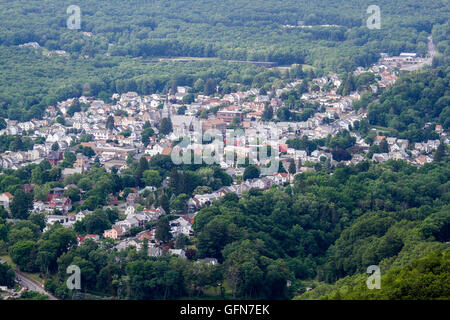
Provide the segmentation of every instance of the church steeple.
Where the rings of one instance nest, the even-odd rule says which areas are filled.
[[[169,97],[171,94],[172,90],[170,88],[168,92],[166,92],[166,97],[164,101],[163,108],[161,111],[161,118],[170,118],[171,110],[170,111],[171,107],[169,101]]]

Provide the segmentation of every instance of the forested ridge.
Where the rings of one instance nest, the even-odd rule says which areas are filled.
[[[321,299],[325,300],[329,299],[338,300],[365,300],[369,299],[382,300],[382,299],[397,300],[403,299],[412,300],[434,299],[445,300],[449,299],[449,294],[450,290],[449,285],[449,249],[435,250],[431,249],[421,258],[416,258],[412,261],[408,261],[405,265],[393,267],[386,272],[386,274],[382,273],[380,284],[380,290],[369,290],[365,282],[368,275],[364,275],[360,274],[353,277],[347,277],[339,281],[333,286],[320,286],[315,290],[307,293],[296,299]]]
[[[402,77],[392,86],[388,88],[378,95],[366,95],[354,105],[355,110],[361,106],[368,111],[368,117],[356,126],[356,130],[372,142],[376,133],[368,130],[370,125],[380,130],[384,135],[407,140],[411,143],[439,139],[439,134],[434,130],[437,123],[447,130],[450,125],[450,102],[449,82],[450,68],[443,66],[409,74]]]
[[[272,61],[284,65],[296,63],[313,65],[318,70],[348,72],[359,66],[368,66],[378,60],[380,51],[393,55],[410,51],[425,55],[427,51],[427,36],[448,21],[449,11],[444,0],[423,1],[411,0],[393,3],[386,0],[378,3],[381,10],[382,26],[380,30],[368,29],[366,25],[368,1],[292,1],[227,1],[145,0],[81,1],[77,3],[81,11],[81,30],[69,30],[66,25],[69,14],[65,11],[72,3],[68,1],[48,1],[27,0],[23,1],[4,1],[0,3],[0,21],[1,89],[0,102],[4,115],[14,119],[21,113],[24,120],[42,116],[43,109],[59,100],[82,94],[97,96],[106,100],[115,92],[136,91],[141,94],[165,91],[170,82],[176,81],[178,85],[192,85],[195,80],[213,78],[220,82],[222,90],[227,90],[232,83],[242,83],[264,71],[254,66],[241,66],[213,60],[182,65],[173,62],[152,64],[148,61],[160,57],[199,57],[223,60],[243,60]],[[68,57],[46,56],[49,51],[66,50]],[[16,47],[27,42],[39,42],[41,49]],[[297,26],[299,20],[313,28],[285,28],[286,24]],[[330,27],[320,25],[335,25]]]

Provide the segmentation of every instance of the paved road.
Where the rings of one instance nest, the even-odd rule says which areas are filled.
[[[427,65],[432,65],[432,61],[433,59],[437,54],[433,41],[432,36],[428,36],[428,55],[427,57],[423,59],[423,61],[417,64],[412,65],[408,65],[402,68],[402,70],[413,71],[418,70]]]
[[[26,276],[21,272],[17,270],[13,270],[16,272],[16,280],[17,278],[19,284],[23,287],[28,287],[28,289],[32,291],[36,291],[42,294],[49,296],[50,300],[58,300],[57,298],[53,296],[49,293],[44,290],[43,286],[34,280]]]
[[[429,36],[428,39],[428,51],[431,58],[434,58],[432,57],[436,56],[437,52],[434,45],[433,41],[432,36]]]

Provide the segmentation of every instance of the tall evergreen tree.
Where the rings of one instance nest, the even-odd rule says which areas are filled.
[[[166,135],[172,132],[173,128],[172,123],[170,118],[164,118],[161,120],[160,131],[163,135]]]
[[[273,117],[273,109],[271,105],[267,103],[264,109],[263,114],[262,116],[264,120],[271,120]]]
[[[216,93],[216,88],[217,84],[215,79],[208,79],[205,84],[204,94],[207,95],[212,95]]]
[[[170,203],[168,198],[166,194],[164,193],[159,197],[158,202],[159,206],[163,208],[167,215],[168,214],[170,213]]]
[[[434,153],[434,157],[433,161],[435,162],[438,162],[442,161],[442,160],[445,155],[445,146],[443,142],[442,144],[442,140],[440,144]]]
[[[294,174],[296,173],[296,167],[294,159],[291,159],[290,162],[289,167],[288,169],[289,173]]]
[[[58,151],[59,149],[59,145],[56,141],[52,146],[52,148],[51,146],[52,151]]]
[[[108,130],[112,131],[114,128],[114,120],[113,116],[109,115],[111,116],[108,116],[105,126]]]
[[[165,243],[169,242],[171,240],[172,236],[170,232],[170,226],[169,221],[167,217],[163,217],[158,220],[158,221],[156,225],[155,236],[156,239]]]
[[[181,175],[176,168],[173,168],[170,173],[169,180],[169,187],[172,192],[176,194],[180,193],[179,192],[181,179]]]
[[[141,187],[145,186],[145,182],[142,180],[144,171],[148,170],[149,169],[149,165],[147,160],[145,157],[141,157],[138,165],[136,169],[136,176],[135,174],[136,180],[136,184]]]

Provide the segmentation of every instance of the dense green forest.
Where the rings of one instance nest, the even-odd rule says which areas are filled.
[[[382,30],[376,31],[366,28],[366,21],[370,15],[365,12],[372,2],[351,0],[344,1],[324,0],[311,2],[305,1],[220,1],[204,0],[195,2],[183,0],[165,1],[158,0],[106,1],[80,1],[76,4],[81,8],[81,31],[93,32],[93,37],[85,37],[66,29],[67,10],[71,1],[44,1],[28,0],[23,3],[3,1],[1,42],[7,45],[16,45],[30,41],[36,41],[51,50],[59,49],[90,56],[107,51],[109,44],[113,44],[112,54],[150,57],[165,56],[186,56],[209,57],[217,56],[228,59],[273,61],[285,64],[311,59],[318,60],[316,56],[310,57],[307,51],[317,44],[323,48],[338,46],[345,52],[335,53],[346,59],[343,63],[370,58],[364,51],[375,50],[397,54],[402,50],[417,51],[422,54],[426,53],[424,32],[430,33],[433,25],[445,23],[448,17],[444,1],[437,0],[424,2],[416,0],[403,1],[399,4],[384,0],[377,4],[382,12]],[[284,30],[283,25],[297,25],[298,21],[303,21],[305,25],[318,26],[311,29],[292,28]],[[319,27],[321,25],[334,25],[334,28]],[[358,55],[353,58],[346,49]],[[363,47],[359,52],[356,46]]]
[[[94,95],[106,100],[114,92],[137,91],[143,94],[162,91],[175,81],[178,85],[191,85],[198,79],[213,78],[222,82],[219,87],[225,92],[238,83],[251,86],[253,77],[264,71],[259,67],[226,62],[222,60],[272,61],[284,65],[296,63],[313,65],[317,70],[351,71],[358,66],[367,66],[378,60],[380,51],[398,55],[401,51],[413,51],[425,56],[427,48],[427,36],[434,30],[438,39],[450,14],[444,0],[423,1],[411,0],[395,3],[385,0],[378,3],[381,10],[382,26],[379,30],[366,28],[368,1],[347,0],[295,1],[226,1],[148,0],[78,1],[81,12],[81,30],[68,30],[66,22],[70,15],[66,11],[71,1],[1,1],[0,6],[0,105],[3,116],[26,119],[41,116],[44,107],[58,100],[81,94]],[[208,60],[184,64],[172,62],[151,62],[157,57],[200,57]],[[46,56],[51,50],[66,50],[68,57]],[[32,41],[38,42],[42,48],[38,49],[17,46]],[[299,20],[313,28],[286,28],[285,25],[297,25]],[[265,83],[273,82],[280,75],[273,75],[272,79],[265,77]]]
[[[27,219],[13,224],[0,219],[0,249],[2,255],[8,253],[22,271],[39,272],[47,278],[46,288],[63,299],[71,296],[65,285],[66,267],[76,263],[82,270],[83,291],[117,297],[141,299],[164,299],[190,296],[219,295],[217,283],[224,283],[227,297],[284,299],[293,297],[304,291],[309,283],[320,284],[308,295],[333,292],[331,284],[344,277],[353,277],[356,286],[367,265],[378,264],[390,280],[395,273],[405,277],[415,268],[423,268],[414,261],[437,250],[445,250],[450,239],[449,192],[450,173],[446,156],[440,161],[418,168],[401,161],[390,161],[382,165],[364,162],[354,166],[340,166],[330,171],[326,169],[297,175],[293,186],[275,187],[266,191],[248,191],[240,200],[235,194],[229,194],[200,211],[195,220],[195,248],[188,249],[188,261],[175,257],[151,258],[131,247],[124,251],[114,251],[107,241],[101,246],[92,242],[76,247],[75,233],[101,232],[109,227],[118,217],[117,211],[101,209],[108,192],[124,187],[126,183],[136,186],[141,175],[144,183],[158,184],[151,164],[136,163],[128,174],[121,177],[98,168],[86,174],[68,177],[63,184],[76,184],[84,191],[82,195],[70,189],[65,193],[75,200],[81,196],[86,200],[82,206],[96,211],[81,224],[77,223],[74,230],[55,226],[43,233],[43,215],[25,213],[27,204],[46,193],[49,186],[60,186],[57,169],[30,167],[15,171],[5,171],[0,186],[16,195],[11,210],[15,216]],[[142,198],[143,203],[157,201],[169,211],[184,210],[177,207],[184,184],[178,174],[163,164],[159,167],[171,176],[171,183],[159,199]],[[23,182],[35,182],[44,176],[48,180],[30,196],[20,188],[19,175]],[[448,296],[448,287],[435,287],[425,298]],[[213,266],[192,262],[205,257],[217,258],[222,264]],[[443,264],[448,263],[448,254],[436,253],[433,259],[444,259]],[[157,234],[163,233],[166,218],[157,224]],[[437,277],[448,277],[448,271],[442,269]],[[197,168],[194,174],[200,178],[202,168]],[[396,294],[379,297],[408,297]],[[179,195],[169,202],[171,193]],[[2,277],[8,281],[8,269]],[[167,244],[173,241],[161,236]],[[206,181],[198,184],[206,187]],[[16,190],[9,186],[16,184]]]
[[[142,94],[148,94],[165,91],[172,86],[174,82],[179,85],[192,85],[195,80],[205,78],[232,79],[237,82],[241,80],[244,85],[251,85],[253,77],[260,72],[265,71],[258,67],[232,63],[201,61],[187,63],[177,62],[150,64],[145,64],[136,60],[119,57],[105,57],[99,56],[89,61],[82,58],[69,59],[62,57],[56,57],[48,58],[30,48],[0,47],[0,72],[2,76],[0,85],[2,89],[0,93],[0,115],[15,120],[28,120],[34,118],[41,118],[46,107],[64,99],[81,96],[95,96],[106,101],[110,101],[111,95],[115,92],[124,93],[130,91],[136,91]],[[231,89],[224,86],[225,91]],[[277,76],[275,71],[272,76]]]
[[[450,297],[450,280],[449,257],[450,249],[438,249],[434,250],[430,247],[424,257],[411,259],[402,266],[393,267],[381,275],[380,290],[369,290],[365,282],[368,275],[359,275],[352,277],[347,277],[339,281],[333,286],[327,286],[323,285],[314,290],[303,295],[296,299],[318,299],[347,300],[365,300],[369,299],[384,300],[414,300],[441,299],[448,300]]]
[[[430,139],[438,139],[438,135],[434,131],[434,125],[424,130],[427,123],[440,123],[446,130],[450,128],[450,69],[438,68],[440,69],[431,70],[424,72],[418,72],[406,77],[402,78],[391,87],[386,90],[378,100],[368,105],[368,119],[370,124],[383,127],[387,127],[386,131],[391,136],[395,136],[403,139],[407,139],[411,142],[418,142]]]

